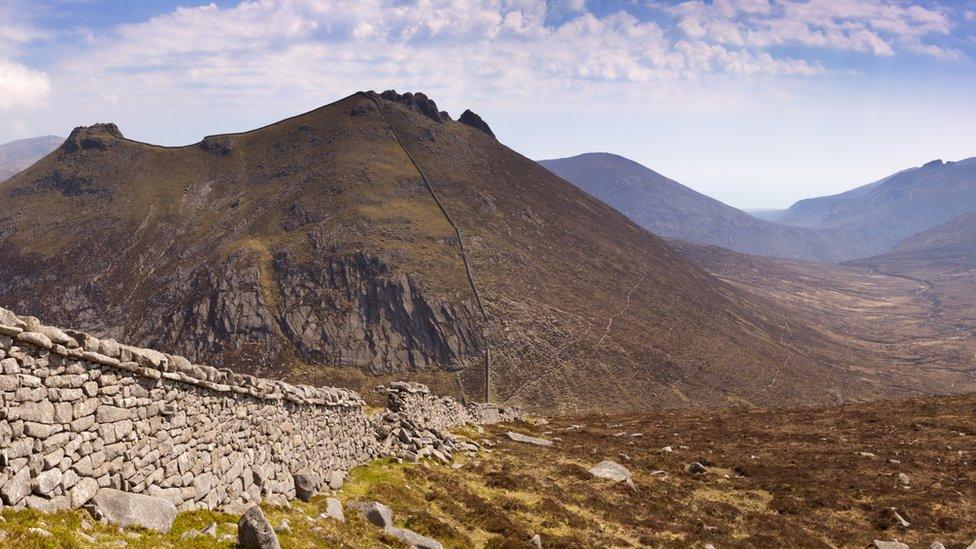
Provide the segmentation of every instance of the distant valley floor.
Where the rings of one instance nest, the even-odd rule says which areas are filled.
[[[671,241],[683,255],[714,275],[762,303],[783,309],[801,325],[814,331],[809,336],[822,338],[831,344],[823,347],[837,351],[836,362],[851,364],[859,377],[886,387],[887,396],[940,393],[962,393],[976,390],[976,297],[976,277],[966,273],[952,274],[900,269],[890,263],[881,268],[870,265],[836,265],[760,257],[736,253],[718,247]]]

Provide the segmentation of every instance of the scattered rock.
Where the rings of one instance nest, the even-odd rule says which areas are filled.
[[[705,474],[709,470],[705,466],[698,462],[693,462],[688,466],[687,471],[692,474],[697,475]]]
[[[536,445],[539,446],[552,446],[553,442],[549,440],[531,436],[516,432],[510,431],[505,433],[509,439],[518,442]]]
[[[946,549],[946,548],[941,542],[937,541],[936,541],[931,544],[930,545],[929,549]]]
[[[35,527],[28,528],[28,530],[31,533],[42,537],[49,538],[53,536],[50,532],[44,529]]]
[[[670,446],[666,446],[662,448],[661,451],[665,453],[671,453],[673,452],[673,448]]]
[[[910,524],[907,520],[900,515],[896,509],[892,507],[893,508],[889,508],[895,519],[902,528],[909,528]]]
[[[107,521],[122,527],[137,526],[163,533],[168,533],[177,514],[175,506],[168,500],[159,497],[130,493],[108,488],[102,488],[97,491],[88,506],[96,518],[103,518]]]
[[[275,532],[280,533],[290,533],[291,531],[290,525],[285,517],[279,523],[279,525],[275,528]]]
[[[392,510],[384,504],[377,502],[364,503],[362,502],[350,502],[348,505],[352,508],[358,510],[364,517],[367,521],[376,526],[385,529],[394,525]]]
[[[273,528],[265,515],[259,506],[254,505],[244,513],[238,523],[238,544],[243,549],[280,549],[280,545]]]
[[[200,532],[204,535],[208,535],[212,537],[216,537],[218,529],[217,525],[214,521]]]
[[[872,546],[875,549],[910,549],[909,545],[896,541],[890,541],[874,540]]]
[[[597,477],[612,480],[616,482],[621,482],[629,480],[632,476],[630,471],[622,465],[611,460],[604,460],[593,467],[588,471],[593,475]]]
[[[910,479],[908,475],[901,471],[898,475],[899,481],[900,481],[902,485],[907,486],[910,484]]]
[[[443,549],[442,544],[432,539],[407,529],[393,526],[385,528],[385,532],[409,544],[412,548],[423,549]]]
[[[541,537],[539,534],[535,534],[529,541],[530,545],[531,544],[538,549],[542,549],[542,544]]]
[[[322,515],[340,522],[345,522],[344,512],[341,503],[338,499],[329,497],[326,501],[326,511]]]

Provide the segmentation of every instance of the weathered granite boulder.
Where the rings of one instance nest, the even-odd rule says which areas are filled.
[[[238,526],[238,545],[243,549],[280,549],[280,545],[273,527],[259,506],[255,505],[246,511],[239,521]]]
[[[308,470],[304,470],[294,474],[295,492],[297,498],[302,501],[308,502],[314,494],[318,491],[320,483],[319,476],[313,472]]]
[[[102,488],[97,491],[87,506],[94,516],[105,519],[111,523],[124,527],[131,526],[137,526],[165,533],[169,532],[177,513],[175,506],[168,500],[158,497],[126,492],[109,488]]]
[[[624,482],[631,478],[631,472],[624,466],[611,460],[604,460],[593,467],[588,471],[594,476],[618,482]]]

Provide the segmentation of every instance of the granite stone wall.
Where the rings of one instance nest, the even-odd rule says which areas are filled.
[[[476,421],[469,410],[453,399],[432,396],[424,385],[397,382],[387,389],[390,405],[385,412],[369,415],[360,396],[351,390],[293,385],[193,364],[185,358],[43,325],[36,318],[19,316],[0,308],[0,499],[3,505],[50,510],[83,507],[101,487],[161,497],[171,501],[179,510],[227,508],[258,501],[282,502],[295,496],[295,477],[332,479],[353,467],[384,455],[424,457],[458,448],[444,432],[452,426]],[[408,432],[439,433],[429,439],[403,436]]]

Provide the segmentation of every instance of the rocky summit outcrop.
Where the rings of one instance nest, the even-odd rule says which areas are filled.
[[[386,388],[391,407],[382,414],[368,414],[359,395],[347,389],[298,386],[195,364],[180,356],[124,345],[71,330],[62,330],[0,308],[0,496],[4,505],[49,511],[90,506],[97,515],[123,525],[131,524],[166,531],[177,510],[234,508],[262,501],[283,503],[299,494],[305,498],[326,486],[338,489],[349,468],[384,455],[449,461],[453,451],[478,451],[478,446],[453,437],[446,429],[475,421],[477,417],[453,399],[433,397],[423,384],[399,383]],[[518,412],[506,409],[494,413],[515,418]]]
[[[470,110],[465,110],[459,118],[458,121],[462,123],[477,129],[493,137],[496,137],[486,122],[477,114]]]

